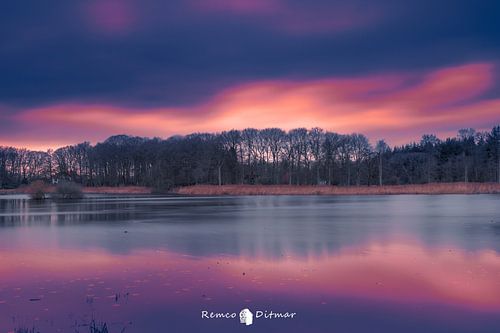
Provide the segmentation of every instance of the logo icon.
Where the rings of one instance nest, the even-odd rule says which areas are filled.
[[[246,326],[254,324],[253,323],[253,314],[248,308],[244,308],[246,309],[241,310],[239,314],[241,324],[245,324]]]

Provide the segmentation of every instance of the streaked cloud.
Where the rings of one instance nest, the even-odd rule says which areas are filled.
[[[61,103],[37,108],[28,109],[12,114],[8,119],[17,128],[22,128],[21,136],[9,131],[1,135],[0,140],[13,145],[26,145],[39,148],[45,143],[73,143],[85,140],[96,142],[114,134],[124,133],[133,135],[166,137],[177,134],[188,134],[194,132],[214,132],[231,129],[278,127],[289,129],[297,127],[320,127],[341,133],[361,132],[367,134],[372,141],[383,137],[392,144],[400,144],[419,139],[422,134],[431,132],[443,136],[453,136],[460,127],[474,127],[480,130],[490,129],[491,125],[499,122],[500,99],[485,97],[494,85],[494,65],[490,63],[472,63],[457,66],[442,68],[423,73],[397,73],[347,78],[332,77],[328,79],[310,80],[268,80],[239,85],[221,91],[206,101],[186,107],[128,108],[104,104]]]
[[[209,102],[211,97],[229,89],[255,83],[293,80],[302,82],[343,77],[363,77],[384,73],[422,73],[430,69],[452,67],[458,64],[494,62],[500,59],[498,18],[493,14],[500,10],[498,2],[480,6],[468,0],[455,0],[452,7],[448,3],[424,0],[407,2],[355,0],[349,2],[337,0],[168,0],[111,0],[57,1],[48,6],[39,0],[9,1],[0,12],[0,28],[3,33],[0,54],[0,103],[8,108],[8,112],[72,103],[80,105],[95,104],[126,108],[169,108],[173,106],[191,107]]]

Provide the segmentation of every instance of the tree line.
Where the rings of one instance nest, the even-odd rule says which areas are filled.
[[[372,145],[364,134],[340,134],[317,128],[298,128],[287,131],[277,128],[232,130],[214,134],[206,133],[197,133],[184,136],[174,136],[167,139],[117,135],[95,145],[86,142],[44,152],[10,147],[0,147],[0,188],[13,188],[39,180],[54,183],[63,180],[76,182],[86,186],[114,186],[135,185],[153,187],[163,191],[176,186],[199,184],[313,184],[346,186],[367,185],[416,184],[438,182],[500,182],[500,126],[496,126],[489,132],[478,132],[473,129],[460,129],[456,137],[441,140],[431,134],[423,135],[420,141],[390,148],[383,139]]]

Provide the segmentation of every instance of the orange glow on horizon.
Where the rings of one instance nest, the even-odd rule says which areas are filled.
[[[453,135],[461,127],[474,127],[479,130],[488,130],[499,122],[500,99],[480,99],[494,85],[493,65],[486,63],[476,63],[448,68],[444,68],[419,76],[404,74],[383,75],[354,78],[335,78],[320,80],[298,81],[283,80],[273,81],[259,81],[230,88],[222,91],[207,101],[188,107],[144,109],[131,109],[110,105],[76,104],[59,104],[26,110],[16,115],[13,120],[27,129],[15,136],[0,136],[1,145],[26,146],[30,148],[56,147],[84,141],[95,143],[115,134],[126,134],[151,137],[155,136],[164,138],[176,134],[183,135],[198,132],[217,132],[233,129],[279,127],[287,130],[298,127],[319,127],[340,133],[360,132],[367,135],[372,141],[383,138],[393,145],[406,143],[419,139],[422,134],[435,132],[438,136]]]

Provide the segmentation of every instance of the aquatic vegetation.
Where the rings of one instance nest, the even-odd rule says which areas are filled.
[[[38,330],[33,327],[34,328],[26,328],[22,327],[24,328],[18,328],[14,329],[14,333],[41,333]]]
[[[89,326],[89,332],[92,333],[107,333],[109,332],[107,326],[107,324],[103,322],[99,323],[98,323],[94,320],[93,319]]]

